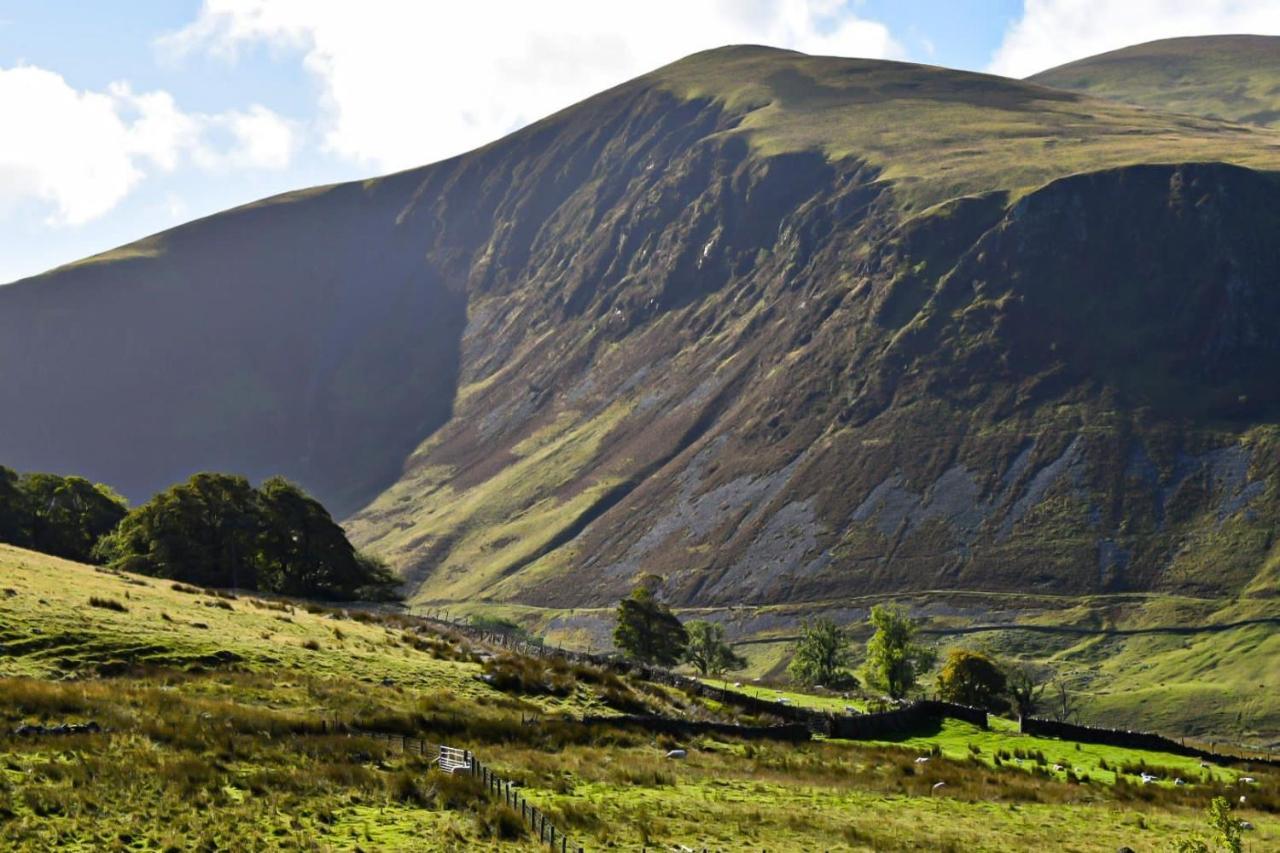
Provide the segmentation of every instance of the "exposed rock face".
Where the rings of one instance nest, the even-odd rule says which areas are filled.
[[[814,123],[866,109],[835,84],[879,69],[849,61],[818,91],[789,71],[762,76],[763,101],[697,95],[651,77],[632,82],[467,156],[374,182],[283,198],[178,229],[126,253],[0,290],[0,461],[21,467],[75,470],[118,484],[136,498],[196,468],[231,468],[257,476],[283,471],[354,514],[348,524],[360,543],[391,558],[427,600],[482,596],[561,606],[613,601],[641,571],[663,574],[670,597],[687,605],[826,600],[863,592],[954,588],[1062,592],[1163,589],[1234,592],[1248,583],[1271,550],[1280,500],[1277,462],[1280,188],[1264,173],[1226,164],[1124,165],[1079,175],[1075,159],[1040,163],[1028,186],[1021,170],[919,212],[902,201],[923,192],[880,154],[759,143],[759,114],[807,99]],[[900,90],[935,105],[960,97],[972,109],[993,98],[1002,110],[1072,107],[1074,96],[979,76],[904,69]],[[812,68],[817,59],[764,52],[767,61]]]

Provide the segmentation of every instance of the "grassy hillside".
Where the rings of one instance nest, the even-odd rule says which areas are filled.
[[[733,132],[743,134],[764,154],[818,150],[831,159],[856,158],[876,167],[884,180],[893,182],[898,202],[915,211],[954,197],[1000,190],[1025,190],[1066,175],[1141,163],[1178,163],[1212,160],[1275,169],[1280,139],[1218,122],[1151,111],[1087,96],[1111,97],[1109,90],[1063,84],[1066,79],[1047,72],[1024,83],[1005,78],[903,63],[831,58],[752,48],[733,48],[696,55],[654,73],[652,78],[686,98],[711,98],[742,119]],[[1211,55],[1235,55],[1237,66],[1257,68],[1254,84],[1259,91],[1269,88],[1265,76],[1275,61],[1250,63],[1259,56],[1236,54],[1225,44]],[[1199,41],[1194,47],[1171,45],[1168,53],[1200,55]],[[1256,51],[1273,58],[1276,49],[1271,44]],[[1204,113],[1151,103],[1174,112]],[[1147,107],[1142,99],[1114,98]]]
[[[874,850],[942,849],[999,850],[1053,843],[1063,850],[1164,849],[1174,837],[1201,828],[1203,805],[1214,792],[1239,790],[1240,769],[1209,769],[1172,756],[1022,737],[1002,723],[986,733],[956,723],[884,743],[817,742],[795,745],[700,737],[683,740],[605,728],[591,731],[554,721],[559,714],[596,711],[599,684],[579,679],[569,700],[495,689],[475,678],[485,648],[392,618],[357,620],[292,604],[179,590],[155,579],[118,575],[7,548],[0,553],[0,841],[7,849],[39,850],[57,846],[139,849],[192,846],[324,849],[536,849],[479,790],[447,781],[416,755],[379,741],[320,732],[316,721],[350,723],[473,748],[585,846]],[[1257,827],[1248,840],[1261,848],[1280,841],[1280,779],[1265,771],[1249,771],[1257,780],[1241,813]],[[680,694],[628,682],[663,714],[701,716],[715,711]],[[13,736],[21,724],[90,723],[102,732]],[[1136,785],[1138,767],[1192,782]],[[673,745],[690,750],[683,762],[663,757]],[[1059,763],[1085,781],[1068,780]]]
[[[1046,70],[1028,78],[1029,82],[1162,111],[1214,118],[1263,127],[1280,127],[1280,36],[1232,35],[1160,40],[1116,50]]]
[[[1273,698],[1280,685],[1280,608],[1275,598],[1209,599],[1164,595],[1052,596],[935,591],[893,597],[922,620],[926,640],[944,653],[954,647],[980,650],[998,659],[1038,664],[1061,676],[1077,697],[1081,721],[1093,725],[1157,731],[1176,736],[1277,749],[1280,745],[1280,710]],[[838,711],[850,701],[779,692],[801,619],[824,614],[848,628],[858,664],[869,632],[866,621],[871,606],[890,600],[885,596],[869,596],[799,605],[680,609],[681,619],[710,619],[724,624],[728,635],[750,662],[746,669],[729,677],[766,697],[785,695],[798,704]],[[614,616],[611,608],[554,609],[474,603],[453,606],[455,614],[486,613],[513,619],[567,647],[608,649]],[[753,686],[752,679],[764,678],[769,686]],[[933,684],[933,672],[923,682]]]

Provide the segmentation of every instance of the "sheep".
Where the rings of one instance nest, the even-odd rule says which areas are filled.
[[[666,758],[671,759],[683,759],[687,757],[687,751],[684,749],[672,749],[666,753]]]
[[[942,781],[939,781],[932,786],[931,792],[935,792],[942,788],[946,786],[946,783]]]
[[[1148,774],[1144,772],[1141,775],[1141,779],[1143,784],[1147,784],[1158,780],[1158,777],[1154,775]]]
[[[931,759],[927,756],[920,756],[915,759],[915,764],[921,764],[926,763]]]

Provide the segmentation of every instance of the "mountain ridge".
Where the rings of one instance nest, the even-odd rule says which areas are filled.
[[[941,589],[1268,591],[1278,499],[1275,392],[1267,380],[1280,316],[1273,283],[1280,263],[1266,241],[1280,215],[1280,137],[1270,130],[1145,110],[1011,80],[920,66],[738,47],[698,54],[597,95],[474,152],[394,176],[276,196],[0,290],[0,459],[22,468],[72,468],[137,496],[204,466],[293,476],[349,517],[351,536],[402,569],[420,601],[476,599],[570,607],[613,600],[640,571],[659,571],[673,600],[688,605],[813,601],[863,592]]]

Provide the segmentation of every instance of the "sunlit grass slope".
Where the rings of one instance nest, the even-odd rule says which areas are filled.
[[[1280,167],[1280,137],[1267,131],[1198,117],[1171,115],[1006,78],[904,63],[812,56],[764,48],[740,47],[700,53],[653,73],[652,78],[687,98],[710,97],[743,117],[737,130],[765,153],[819,149],[832,158],[855,157],[883,169],[883,177],[894,182],[906,207],[918,209],[957,196],[999,190],[1024,190],[1065,175],[1140,163],[1224,161],[1266,170]]]
[[[1031,82],[1158,110],[1216,118],[1267,127],[1280,126],[1280,36],[1228,35],[1168,39],[1122,48],[1043,71],[1026,79]]]

